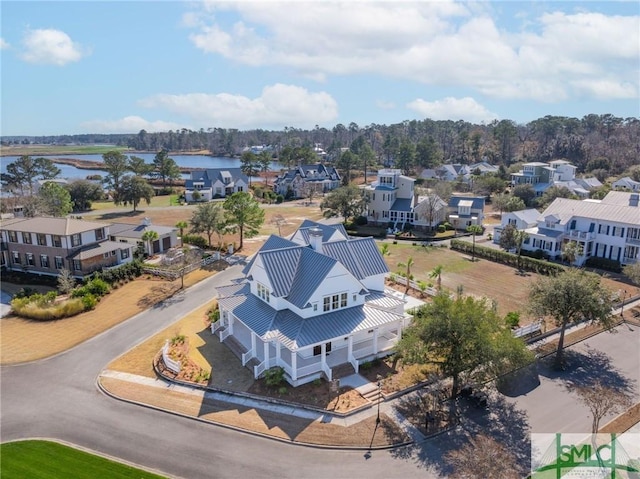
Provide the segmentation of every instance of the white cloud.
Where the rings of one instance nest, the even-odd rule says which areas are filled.
[[[260,96],[252,99],[245,96],[226,93],[211,94],[195,93],[175,95],[167,94],[154,95],[139,102],[141,106],[149,108],[162,108],[172,113],[190,118],[192,122],[198,125],[210,126],[223,125],[227,127],[244,128],[266,127],[281,128],[287,125],[294,125],[302,127],[310,127],[335,120],[339,114],[335,100],[326,92],[310,92],[304,88],[292,85],[276,84],[264,88]]]
[[[328,76],[373,74],[404,79],[427,84],[468,87],[493,98],[519,98],[553,102],[592,93],[600,98],[620,98],[622,94],[638,96],[638,60],[640,53],[639,17],[606,15],[592,12],[569,13],[552,11],[520,21],[520,30],[507,30],[499,25],[493,10],[480,4],[449,1],[411,2],[246,2],[204,3],[201,10],[189,12],[189,24],[195,27],[190,39],[197,48],[251,66],[283,66],[294,70],[303,77],[324,81]],[[601,87],[572,90],[572,84],[595,84],[605,76],[612,87],[609,93]]]
[[[9,43],[8,43],[2,38],[0,38],[0,49],[2,50],[7,49],[10,47]]]
[[[426,101],[422,99],[417,99],[407,104],[407,107],[425,117],[434,120],[464,120],[473,123],[487,123],[499,117],[496,114],[490,111],[470,97],[459,98],[447,97],[443,99],[431,102]]]
[[[79,61],[81,58],[89,53],[80,45],[72,41],[70,37],[63,31],[52,29],[38,29],[28,31],[23,40],[23,51],[21,55],[22,59],[30,63],[41,64],[50,64],[62,66],[68,63]]]
[[[159,120],[157,121],[150,121],[138,116],[128,116],[118,120],[93,120],[82,123],[81,126],[87,131],[94,133],[136,133],[143,129],[149,132],[161,132],[186,128],[191,128],[188,126]]]
[[[376,106],[381,109],[386,110],[391,110],[395,108],[396,107],[395,103],[391,101],[381,100],[376,100]]]

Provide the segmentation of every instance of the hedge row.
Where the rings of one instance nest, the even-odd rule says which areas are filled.
[[[524,270],[546,275],[555,275],[566,269],[560,265],[537,259],[524,256],[520,256],[520,268]],[[518,255],[493,248],[475,245],[475,255],[492,261],[504,264],[508,266],[518,267]],[[468,242],[455,239],[451,241],[451,249],[472,255],[473,249],[473,244]]]
[[[117,282],[128,279],[134,279],[142,274],[143,264],[140,260],[136,260],[114,268],[108,269],[104,269],[100,271],[96,271],[85,280],[85,284],[95,279],[100,279],[111,285]]]

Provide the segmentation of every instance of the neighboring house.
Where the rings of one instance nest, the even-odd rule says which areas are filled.
[[[523,245],[523,249],[531,251],[541,250],[551,258],[561,258],[564,244],[574,240],[579,243],[584,253],[575,260],[575,265],[582,265],[588,257],[599,257],[617,261],[624,265],[636,263],[640,258],[640,207],[638,206],[640,194],[612,191],[603,200],[578,200],[558,198],[537,218],[537,225],[526,230],[529,236]]]
[[[240,168],[222,168],[218,169],[209,169],[198,171],[192,171],[190,179],[186,180],[185,185],[185,198],[187,202],[197,201],[193,197],[196,190],[199,194],[198,201],[209,201],[215,198],[223,198],[236,192],[248,190],[249,178],[242,172]]]
[[[493,242],[497,244],[500,242],[500,237],[505,227],[512,225],[518,230],[526,230],[535,227],[537,224],[537,220],[540,215],[539,211],[535,209],[525,209],[525,210],[503,213],[501,217],[501,226],[495,226],[493,232]]]
[[[40,179],[35,181],[33,185],[33,193],[36,194],[38,193],[43,185],[47,183],[54,183],[58,184],[62,186],[69,184],[69,183],[66,179],[60,178],[56,178],[52,179]]]
[[[591,191],[598,188],[603,185],[595,178],[580,179],[575,177],[576,167],[566,160],[554,160],[547,163],[537,162],[525,163],[522,170],[511,175],[511,184],[515,186],[524,184],[528,184],[532,185],[537,196],[542,196],[545,191],[552,186],[565,187],[569,189],[572,193],[582,198],[588,198]]]
[[[0,227],[1,239],[1,266],[9,270],[56,276],[61,269],[68,269],[77,277],[81,278],[103,268],[113,267],[132,261],[135,246],[110,240],[110,224],[67,218],[39,217],[37,218],[16,218],[3,221]]]
[[[432,169],[427,169],[423,170],[420,176],[425,179],[435,179],[445,181],[455,181],[459,179],[467,182],[470,178],[470,171],[469,166],[460,164],[444,164]]]
[[[485,199],[484,197],[458,196],[453,196],[449,199],[448,206],[448,220],[455,230],[466,230],[467,227],[473,225],[483,226]]]
[[[313,165],[301,165],[282,172],[275,181],[273,188],[275,192],[286,197],[300,198],[308,196],[307,188],[314,188],[316,193],[325,193],[339,187],[341,178],[335,167],[320,163]]]
[[[629,177],[624,177],[612,183],[612,188],[617,189],[621,189],[630,191],[635,192],[640,192],[640,182],[635,181]]]
[[[434,228],[439,224],[447,219],[447,204],[435,194],[431,194],[424,196],[415,195],[415,179],[402,175],[400,169],[384,169],[378,171],[377,180],[364,188],[364,193],[367,198],[367,208],[365,215],[369,223],[387,226],[394,230],[403,230],[408,224],[416,228]]]
[[[150,218],[144,218],[141,224],[135,225],[136,224],[116,223],[110,225],[109,232],[109,240],[131,244],[135,248],[141,245],[148,256],[151,256],[157,253],[162,253],[177,246],[177,242],[178,229],[176,228],[156,225],[152,225]],[[149,242],[142,239],[143,234],[149,230],[154,231],[158,234],[158,239],[149,244]]]
[[[499,167],[491,164],[485,161],[472,164],[468,167],[471,174],[475,174],[475,172],[479,172],[481,177],[488,174],[495,174],[499,173]]]
[[[220,319],[210,327],[223,340],[234,344],[243,365],[252,364],[255,379],[272,367],[283,367],[287,381],[295,387],[322,377],[331,380],[338,366],[357,372],[362,362],[391,354],[410,318],[404,311],[404,302],[385,292],[384,283],[388,268],[373,238],[350,238],[342,225],[323,225],[306,220],[289,240],[272,234],[244,269],[244,277],[230,285],[217,288]]]

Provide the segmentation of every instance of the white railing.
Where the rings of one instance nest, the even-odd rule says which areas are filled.
[[[242,354],[241,358],[242,362],[242,366],[245,366],[253,357],[253,352],[250,350]]]
[[[263,361],[263,362],[255,366],[254,367],[254,377],[257,378],[266,370],[266,362]]]
[[[320,362],[318,362],[310,365],[299,368],[298,367],[298,372],[297,377],[299,378],[318,372],[322,370],[322,366]]]
[[[541,332],[542,328],[542,322],[543,321],[540,320],[523,327],[518,328],[513,331],[513,335],[516,337],[521,337]]]
[[[322,369],[325,374],[327,378],[327,381],[331,381],[332,379],[332,372],[331,368],[327,365],[326,365],[322,367]]]
[[[181,371],[181,366],[180,362],[174,360],[169,357],[169,340],[166,340],[165,344],[162,350],[162,355],[163,361],[167,368],[177,374]]]
[[[358,373],[359,371],[359,361],[352,355],[351,354],[348,358],[348,362],[351,364],[354,369],[355,373]]]
[[[280,358],[280,360],[276,360],[276,362],[277,366],[282,367],[286,374],[287,374],[291,377],[293,377],[293,371],[290,365],[288,364]]]
[[[214,322],[212,322],[210,327],[211,329],[211,333],[213,334],[222,326],[221,321],[222,320],[218,320]]]
[[[223,342],[230,334],[230,328],[226,328],[226,329],[220,332],[220,341]]]
[[[405,286],[407,285],[407,279],[404,277],[397,274],[393,274],[395,275],[390,275],[390,279],[391,279],[396,283]],[[430,296],[435,296],[438,294],[437,289],[431,287],[427,287],[424,289],[424,293]],[[409,287],[414,290],[422,292],[422,291],[418,283],[410,279],[409,283]]]

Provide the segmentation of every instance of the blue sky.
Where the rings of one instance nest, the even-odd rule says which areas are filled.
[[[592,113],[610,113],[622,117],[640,117],[640,1],[493,2],[419,1],[262,1],[256,2],[184,1],[1,1],[1,134],[6,136],[96,133],[132,133],[183,128],[212,128],[267,129],[332,127],[338,124],[388,124],[414,119],[446,119],[488,123],[496,119],[510,119],[522,124],[548,114],[579,117]]]

